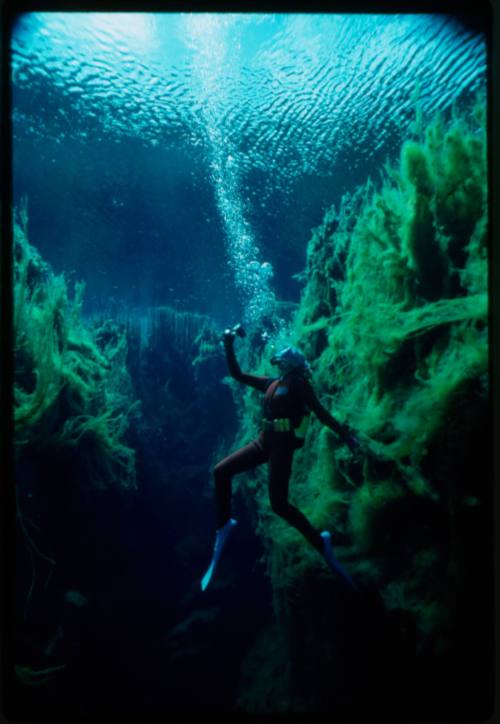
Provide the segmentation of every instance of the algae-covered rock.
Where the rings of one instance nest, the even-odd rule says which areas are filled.
[[[77,283],[71,295],[65,275],[57,275],[28,240],[28,212],[24,202],[14,223],[13,256],[13,405],[16,488],[16,516],[18,539],[16,550],[16,602],[19,612],[15,627],[16,686],[39,685],[41,689],[58,685],[59,677],[73,677],[81,651],[92,639],[84,634],[96,599],[102,607],[102,596],[96,585],[100,567],[109,567],[110,545],[103,532],[117,530],[122,490],[136,489],[136,452],[130,440],[130,423],[137,420],[138,410],[126,364],[127,343],[125,326],[109,320],[85,321],[82,315],[83,285]]]
[[[125,330],[109,320],[93,327],[84,323],[81,316],[83,284],[76,284],[73,299],[69,294],[65,275],[55,275],[28,240],[26,206],[20,212],[19,223],[14,222],[14,289],[13,320],[14,342],[14,409],[15,443],[19,456],[25,449],[50,450],[60,455],[73,452],[87,472],[88,483],[102,488],[112,483],[125,487],[135,487],[135,452],[124,440],[130,421],[137,412],[138,404],[132,400],[130,382],[125,364],[127,345]]]
[[[363,590],[377,592],[385,611],[378,623],[382,628],[397,615],[406,627],[392,631],[388,655],[407,657],[417,669],[414,687],[433,670],[425,657],[438,657],[450,678],[481,677],[470,669],[471,658],[479,656],[487,635],[480,597],[488,591],[487,577],[480,577],[472,560],[488,560],[490,488],[482,470],[490,455],[489,432],[487,250],[488,225],[485,111],[481,98],[471,112],[433,119],[417,138],[402,145],[399,163],[386,165],[380,184],[368,183],[344,198],[339,210],[330,209],[309,242],[302,300],[286,334],[308,355],[313,367],[313,384],[321,399],[337,418],[352,425],[363,445],[358,460],[314,419],[304,448],[295,457],[289,495],[316,527],[330,529],[341,543],[336,553]],[[337,632],[324,616],[324,606],[310,596],[311,585],[319,598],[337,585],[320,559],[296,532],[270,514],[264,473],[258,473],[245,488],[259,515],[258,528],[265,541],[276,614],[287,630],[288,646],[298,646],[297,637],[304,636],[303,617],[307,616],[311,650]],[[303,696],[322,707],[335,708],[336,686],[307,675],[299,662],[291,687],[301,678],[310,682]],[[238,442],[247,441],[258,425],[259,409],[253,391],[239,398],[241,426]],[[484,622],[460,650],[464,620]],[[265,362],[247,350],[242,353],[257,371],[269,372]],[[337,609],[348,631],[356,627],[345,606]],[[447,697],[445,684],[440,695],[431,686],[421,697],[433,695]],[[344,685],[360,694],[364,687],[359,681]],[[409,625],[414,634],[405,638]],[[367,637],[367,648],[376,641]]]

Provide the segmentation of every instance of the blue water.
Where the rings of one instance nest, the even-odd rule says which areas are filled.
[[[258,319],[272,308],[276,299],[298,301],[300,284],[292,277],[303,269],[309,230],[320,223],[325,210],[371,174],[376,178],[384,159],[394,159],[414,120],[417,99],[425,116],[466,103],[485,86],[486,50],[483,35],[447,15],[297,15],[36,13],[21,16],[13,31],[12,46],[15,199],[27,193],[33,241],[56,270],[72,271],[87,282],[86,311],[165,304],[210,314],[224,324],[231,318]]]
[[[468,111],[477,94],[486,90],[487,56],[484,34],[464,21],[445,15],[331,15],[34,13],[19,17],[12,35],[14,205],[28,198],[29,240],[56,272],[85,282],[84,315],[141,321],[141,335],[159,305],[210,317],[215,331],[240,321],[258,328],[272,316],[279,329],[283,309],[299,302],[308,239],[328,208],[368,179],[379,181],[385,161],[397,161],[402,141],[417,135],[416,107],[427,121],[438,111],[449,117],[455,109]],[[236,494],[233,511],[238,520],[238,543],[228,550],[217,586],[202,596],[198,585],[211,553],[214,505],[210,466],[229,451],[238,423],[230,388],[220,383],[227,371],[222,353],[193,368],[190,354],[201,317],[181,317],[170,311],[144,346],[131,334],[126,360],[133,397],[142,400],[141,409],[125,440],[137,453],[137,491],[90,491],[78,448],[51,451],[27,443],[16,461],[21,506],[36,544],[58,562],[53,570],[35,555],[36,581],[32,580],[33,551],[18,530],[18,598],[17,663],[37,669],[64,664],[67,668],[44,687],[17,686],[16,695],[30,710],[101,711],[238,711],[242,682],[250,680],[260,652],[248,663],[246,656],[260,635],[275,626],[271,583],[264,573],[262,544],[256,532],[254,514]],[[351,628],[337,622],[342,657],[351,652],[353,626],[368,689],[385,698],[389,678],[378,657],[391,630],[381,603],[373,600],[352,613]],[[396,660],[391,670],[414,696],[420,683]],[[347,701],[353,693],[339,657],[336,685]],[[331,610],[344,606],[334,593]],[[411,651],[411,626],[403,633]],[[353,652],[350,671],[359,671]]]

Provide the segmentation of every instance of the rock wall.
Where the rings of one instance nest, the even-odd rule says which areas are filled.
[[[313,419],[304,449],[296,454],[291,483],[291,498],[318,528],[331,530],[338,556],[362,590],[358,595],[343,589],[300,535],[270,513],[264,473],[255,478],[248,494],[258,512],[258,528],[265,541],[276,616],[283,642],[278,651],[269,645],[269,656],[290,661],[288,700],[299,709],[361,714],[377,712],[437,714],[454,709],[474,710],[487,700],[491,609],[489,602],[491,575],[491,428],[488,374],[488,205],[485,105],[479,99],[474,108],[445,120],[439,115],[425,127],[416,124],[412,138],[403,143],[398,165],[386,165],[378,184],[371,181],[343,199],[340,209],[330,209],[308,243],[304,290],[297,312],[283,337],[300,347],[313,365],[313,383],[320,398],[337,418],[352,425],[363,446],[356,457],[328,430]],[[273,707],[268,684],[257,671],[242,697],[242,706],[253,709]],[[258,424],[260,409],[254,392],[239,396],[242,442]],[[243,346],[239,351],[243,367],[270,373],[265,354],[257,355]],[[277,684],[276,707],[283,696],[281,683]]]

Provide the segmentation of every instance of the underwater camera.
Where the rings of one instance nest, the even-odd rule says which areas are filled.
[[[222,340],[226,335],[238,336],[243,338],[246,336],[246,332],[242,325],[239,323],[230,328],[227,328],[224,332],[222,336]]]

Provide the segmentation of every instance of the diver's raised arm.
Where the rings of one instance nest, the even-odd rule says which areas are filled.
[[[230,330],[226,330],[223,335],[223,342],[230,374],[233,378],[242,383],[263,392],[265,392],[272,378],[265,376],[258,376],[242,372],[234,352],[234,344],[235,336],[234,332]]]

